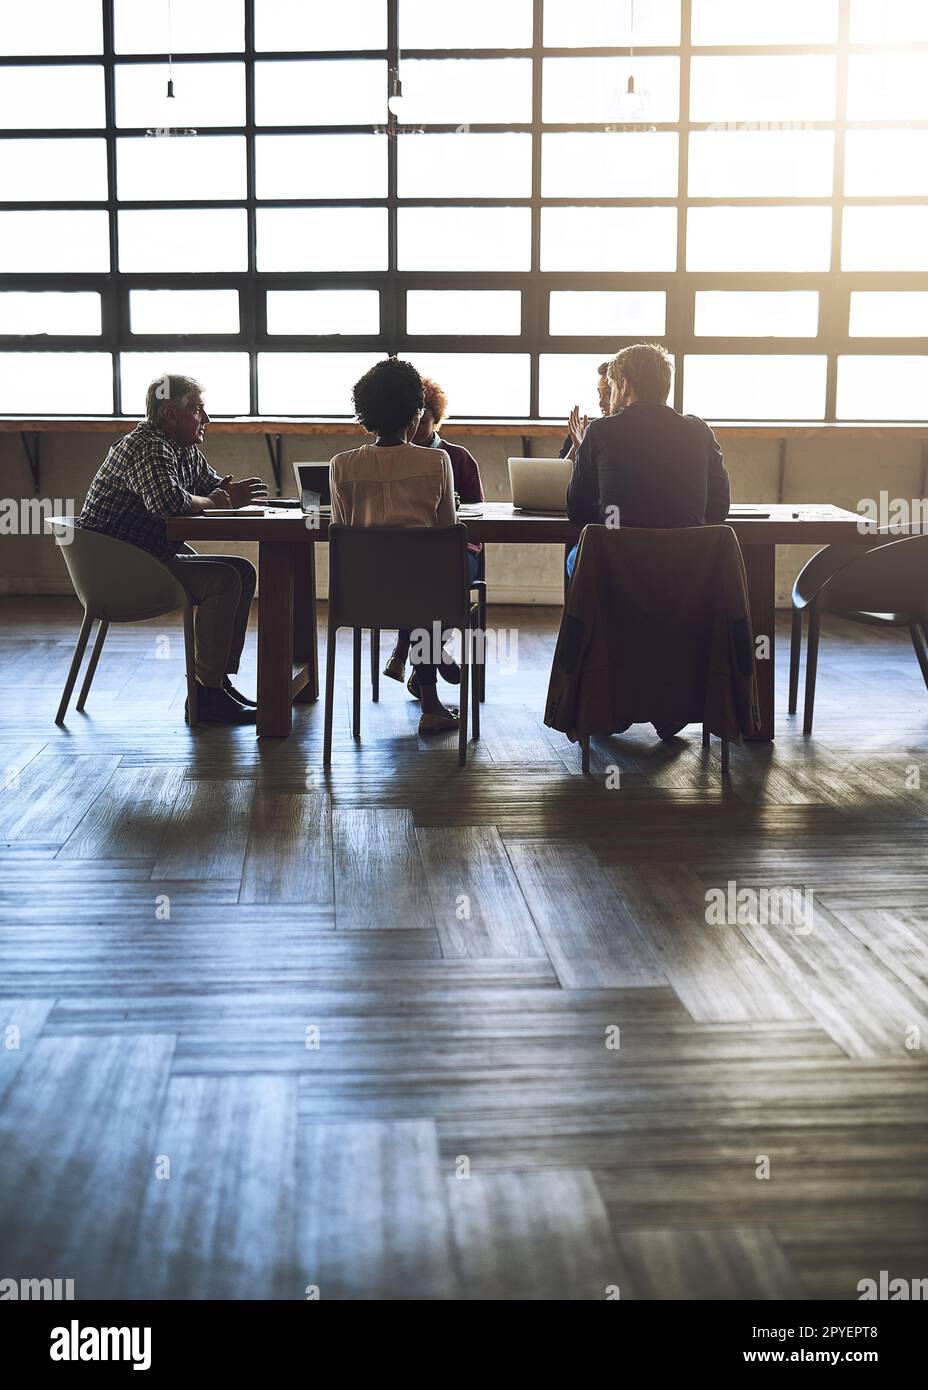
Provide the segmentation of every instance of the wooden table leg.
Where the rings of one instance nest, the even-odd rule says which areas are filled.
[[[258,701],[257,732],[260,737],[287,737],[291,731],[291,694],[293,663],[294,549],[293,544],[261,540],[259,547],[258,661],[257,697]]]
[[[775,613],[776,583],[776,547],[772,545],[746,544],[743,549],[755,645],[756,666],[761,722],[761,729],[752,739],[768,741],[774,739],[775,723]],[[759,643],[757,638],[767,638],[766,643]]]
[[[297,703],[310,703],[318,700],[319,692],[317,625],[315,567],[315,544],[311,541],[293,545],[294,562],[293,645],[294,661],[307,665],[307,682],[294,698]]]

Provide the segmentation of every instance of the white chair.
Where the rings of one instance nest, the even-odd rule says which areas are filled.
[[[61,551],[76,593],[84,608],[84,616],[55,723],[63,723],[94,622],[99,619],[99,626],[76,708],[83,711],[110,623],[132,623],[183,610],[188,700],[188,721],[191,726],[197,723],[197,691],[195,675],[193,601],[164,564],[142,549],[107,535],[79,527],[73,517],[50,517],[45,522]]]

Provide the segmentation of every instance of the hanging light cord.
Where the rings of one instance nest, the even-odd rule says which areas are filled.
[[[167,94],[167,98],[174,98],[173,75],[173,51],[172,28],[172,0],[167,0],[167,19],[168,41],[168,71]]]

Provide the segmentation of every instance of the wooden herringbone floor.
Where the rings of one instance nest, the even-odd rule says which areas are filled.
[[[598,746],[593,783],[581,778],[576,750],[540,722],[556,616],[550,609],[492,610],[498,624],[518,629],[518,670],[490,669],[482,740],[460,772],[451,741],[418,745],[413,702],[388,680],[376,707],[364,695],[362,744],[350,740],[346,651],[332,776],[321,776],[321,707],[297,707],[291,740],[259,744],[250,730],[184,728],[180,630],[151,623],[112,630],[87,710],[58,731],[52,722],[78,622],[74,603],[25,598],[0,602],[0,1227],[0,1277],[74,1277],[78,1297],[304,1298],[310,1286],[323,1298],[608,1298],[855,1298],[861,1278],[926,1276],[928,995],[928,700],[907,640],[833,623],[824,636],[814,739],[781,713],[776,744],[733,749],[730,786],[697,736],[664,746],[644,727]],[[798,886],[813,893],[812,931],[762,924],[757,910],[726,926],[706,924],[706,890],[732,881],[739,890]]]

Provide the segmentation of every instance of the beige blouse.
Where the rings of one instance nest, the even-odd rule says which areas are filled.
[[[452,526],[456,521],[453,474],[448,454],[443,450],[407,444],[393,446],[367,445],[335,455],[331,460],[330,477],[333,522],[355,526],[438,527]]]

